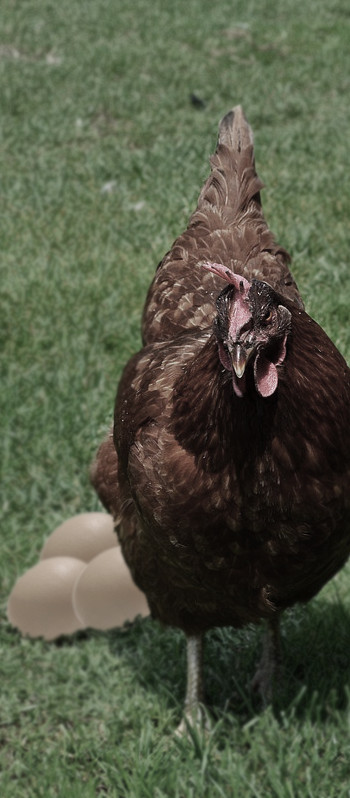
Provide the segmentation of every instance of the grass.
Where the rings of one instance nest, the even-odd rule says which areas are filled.
[[[349,734],[350,611],[349,566],[305,609],[287,613],[284,625],[285,688],[273,707],[264,712],[245,687],[259,653],[260,630],[214,631],[208,636],[206,655],[207,689],[213,716],[212,732],[204,739],[197,735],[192,744],[173,739],[172,732],[180,717],[184,686],[184,650],[182,636],[145,620],[107,634],[88,632],[52,644],[20,638],[6,621],[6,599],[17,576],[36,562],[43,542],[52,529],[70,515],[99,507],[88,481],[89,464],[111,418],[115,391],[123,363],[138,348],[141,307],[155,266],[186,223],[208,169],[208,157],[214,148],[218,120],[231,105],[242,102],[255,132],[258,171],[269,188],[262,196],[267,217],[279,240],[293,254],[293,269],[309,309],[349,359],[349,242],[350,180],[348,168],[350,19],[346,0],[261,0],[219,0],[215,5],[207,0],[95,1],[4,0],[0,9],[1,149],[1,396],[1,572],[3,624],[0,631],[2,699],[0,727],[0,786],[7,798],[116,796],[123,798],[228,796],[234,798],[342,798],[350,795]],[[189,100],[193,91],[206,103],[204,109],[196,109]]]

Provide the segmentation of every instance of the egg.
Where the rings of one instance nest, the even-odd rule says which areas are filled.
[[[105,630],[123,625],[127,621],[131,621],[138,615],[145,616],[149,615],[149,610],[145,596],[137,587],[132,580],[130,572],[124,560],[119,547],[115,547],[101,553],[89,563],[78,578],[73,591],[73,605],[75,613],[84,626],[102,630]]]
[[[40,554],[40,560],[58,556],[70,556],[88,562],[102,551],[118,545],[117,535],[114,531],[114,523],[111,515],[101,512],[92,512],[79,514],[67,520],[55,529],[47,539]]]
[[[48,640],[52,640],[62,635],[69,635],[84,627],[83,623],[74,613],[72,601],[73,588],[78,578],[87,566],[85,562],[71,557],[54,557],[46,560],[42,560],[19,577],[12,590],[8,600],[7,609],[7,615],[9,620],[23,635],[31,637],[42,637]]]

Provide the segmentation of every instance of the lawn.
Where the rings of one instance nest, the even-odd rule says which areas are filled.
[[[261,629],[215,630],[208,636],[205,663],[212,724],[208,736],[176,741],[172,733],[180,718],[185,684],[185,654],[183,637],[146,619],[108,633],[86,632],[52,643],[22,638],[6,621],[6,600],[17,577],[37,561],[44,539],[59,523],[78,512],[101,509],[89,483],[89,468],[98,444],[111,422],[116,387],[124,362],[140,345],[140,319],[145,293],[157,263],[186,224],[208,169],[208,158],[214,148],[219,118],[233,105],[241,102],[254,129],[257,167],[267,188],[263,195],[265,214],[280,243],[292,253],[294,273],[309,311],[326,330],[349,361],[350,130],[350,13],[346,0],[185,0],[60,0],[2,0],[0,12],[1,316],[1,598],[0,663],[2,694],[0,725],[0,791],[7,798],[90,798],[101,795],[122,798],[336,798],[350,797],[350,564],[308,606],[286,613],[283,628],[285,684],[273,706],[264,711],[247,687],[260,651]]]

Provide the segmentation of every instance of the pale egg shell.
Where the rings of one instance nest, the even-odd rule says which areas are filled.
[[[71,557],[56,557],[41,561],[19,577],[12,590],[7,604],[7,615],[9,620],[23,635],[31,637],[42,637],[48,640],[52,640],[61,635],[69,635],[80,629],[84,628],[81,620],[76,617],[73,609],[72,598],[73,588],[78,578],[87,566],[85,562]]]
[[[101,512],[91,512],[79,514],[67,520],[55,529],[45,542],[40,555],[40,560],[58,556],[70,556],[88,562],[103,551],[119,544],[114,529],[114,523],[111,515]]]
[[[84,626],[96,629],[105,630],[121,626],[127,621],[132,621],[138,615],[145,616],[149,615],[149,609],[145,596],[134,583],[129,570],[125,562],[120,548],[116,547],[101,553],[88,564],[76,582],[73,593],[73,606],[76,614]]]

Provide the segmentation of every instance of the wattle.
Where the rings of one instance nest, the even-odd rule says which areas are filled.
[[[262,354],[258,354],[254,363],[254,376],[256,389],[263,398],[271,396],[277,388],[278,380],[277,368],[275,364],[270,361]]]

